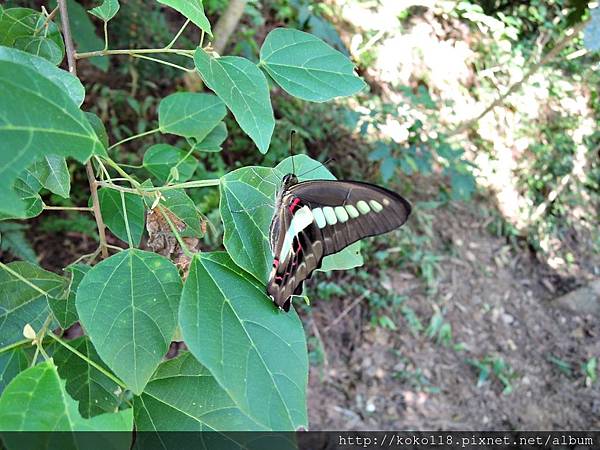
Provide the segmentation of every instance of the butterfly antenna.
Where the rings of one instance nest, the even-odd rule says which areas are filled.
[[[294,158],[293,149],[293,138],[296,131],[292,129],[290,133],[290,150],[292,165],[292,172],[295,176],[296,173],[295,170]]]
[[[335,160],[333,159],[335,158],[328,158],[325,162],[312,168],[305,172],[297,176],[300,177],[301,177],[323,166],[323,167],[327,165],[329,163]]]

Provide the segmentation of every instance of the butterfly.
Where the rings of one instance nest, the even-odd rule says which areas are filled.
[[[283,177],[270,227],[270,244],[273,255],[273,264],[267,284],[267,293],[278,307],[287,312],[290,308],[292,295],[301,295],[304,281],[312,276],[313,272],[320,268],[324,257],[338,252],[355,242],[367,237],[383,234],[400,227],[407,221],[411,211],[410,203],[395,192],[376,185],[355,181],[319,180],[299,181],[297,176],[291,173]]]

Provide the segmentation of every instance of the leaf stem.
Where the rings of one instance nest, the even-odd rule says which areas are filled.
[[[167,49],[170,49],[181,35],[187,26],[190,22],[190,19],[187,19],[183,25],[172,40],[168,45],[163,48]]]
[[[108,49],[109,44],[108,35],[108,31],[107,27],[108,21],[104,21],[104,27],[103,25],[104,35],[104,43],[105,41],[104,47],[104,51],[107,51]]]
[[[150,135],[159,131],[161,130],[159,128],[155,128],[135,135],[130,136],[108,147],[108,151],[126,142],[146,136]]]
[[[93,212],[93,208],[89,207],[72,207],[54,206],[44,205],[43,208],[45,210],[55,210],[60,211],[58,210],[73,211],[84,211]]]
[[[28,286],[44,296],[49,297],[49,293],[45,291],[37,286],[9,267],[5,264],[1,262],[0,263],[0,267],[24,283],[28,285]]]
[[[3,353],[10,351],[14,349],[22,346],[26,344],[31,343],[31,339],[23,339],[21,340],[16,342],[12,344],[10,344],[4,347],[0,348],[0,354]]]
[[[127,387],[124,382],[123,382],[111,373],[95,362],[88,357],[77,350],[65,342],[60,338],[52,333],[50,333],[49,336],[61,345],[85,361],[90,365],[102,373],[114,382],[123,388],[127,390]]]
[[[132,57],[149,60],[154,62],[175,68],[179,69],[186,72],[193,72],[196,70],[194,69],[189,69],[185,67],[166,61],[156,58],[134,53],[135,54],[131,54]]]
[[[121,191],[118,193],[120,194],[123,211],[126,230],[128,241],[129,247],[132,248],[134,247],[129,224],[127,210],[125,202],[125,197],[124,193]]]
[[[179,54],[185,56],[192,57],[195,50],[163,48],[154,48],[152,49],[123,49],[107,50],[103,50],[88,52],[77,53],[76,56],[77,59],[81,59],[99,56],[120,55],[145,54],[160,53],[168,53]]]

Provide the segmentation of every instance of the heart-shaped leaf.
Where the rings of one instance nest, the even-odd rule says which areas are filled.
[[[10,381],[21,372],[29,367],[31,362],[30,357],[22,347],[17,347],[10,350],[0,353],[0,394],[1,394]]]
[[[220,253],[202,253],[195,255],[183,290],[179,315],[180,325],[185,342],[192,353],[210,372],[242,411],[266,428],[276,430],[293,430],[307,426],[306,401],[306,391],[308,371],[307,349],[302,325],[295,311],[285,314],[274,308],[262,285],[236,265],[227,254]]]
[[[360,91],[366,86],[365,82],[354,73],[354,65],[347,57],[324,42],[311,34],[292,29],[276,28],[268,34],[260,50],[260,64],[281,87],[290,94],[308,101],[323,102],[334,98],[352,95]]]
[[[251,419],[241,410],[205,367],[200,364],[190,353],[186,352],[176,358],[162,363],[140,396],[135,398],[134,407],[135,424],[138,431],[239,431],[264,430],[266,429]],[[187,395],[180,395],[183,391]]]
[[[243,131],[255,142],[261,153],[267,153],[275,123],[267,81],[263,73],[250,61],[244,58],[231,56],[215,58],[199,47],[194,54],[195,65],[201,77],[207,86],[218,95],[232,112]]]
[[[166,353],[176,328],[177,322],[176,318],[181,288],[181,281],[177,268],[165,257],[149,252],[133,249],[129,249],[112,256],[97,265],[85,275],[77,290],[76,305],[80,321],[102,359],[127,385],[136,394],[140,394],[156,368]]]

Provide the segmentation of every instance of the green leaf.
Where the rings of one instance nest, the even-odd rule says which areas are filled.
[[[0,16],[0,45],[7,46],[12,46],[18,37],[29,36],[33,36],[40,13],[29,8],[11,8],[3,10]]]
[[[366,86],[365,82],[354,73],[354,65],[347,57],[324,42],[311,34],[292,29],[276,28],[268,34],[260,50],[260,66],[265,68],[269,75],[287,92],[292,95],[309,101],[322,102],[330,100],[336,97],[350,96],[360,91]]]
[[[72,35],[77,47],[79,53],[99,50],[103,48],[104,42],[96,33],[95,26],[88,15],[86,10],[80,3],[75,0],[67,0],[68,12]],[[106,72],[109,66],[109,60],[107,56],[89,58],[90,62],[102,70]],[[56,7],[56,0],[51,0],[50,4],[52,8]]]
[[[0,211],[0,220],[11,219],[25,219],[37,216],[43,211],[43,203],[39,193],[41,186],[33,174],[31,174],[27,169],[16,181],[13,188],[14,192],[22,203],[24,210],[19,214],[12,215],[10,214],[6,214]]]
[[[66,290],[64,295],[60,298],[54,297],[49,298],[48,302],[53,313],[62,328],[65,329],[74,324],[78,319],[78,317],[75,303],[76,299],[76,293],[79,285],[84,276],[92,267],[82,264],[75,264],[69,266],[65,269],[71,273],[68,289]]]
[[[203,236],[200,214],[198,212],[194,203],[184,190],[176,189],[169,190],[166,190],[161,193],[165,200],[162,205],[166,207],[178,218],[186,224],[186,229],[182,232],[182,236],[197,237]]]
[[[145,219],[145,210],[143,201],[141,197],[132,193],[125,193],[109,188],[103,188],[97,191],[102,215],[105,223],[112,233],[124,242],[128,242],[127,223],[131,234],[132,244],[135,246],[139,246],[144,229]],[[125,210],[123,207],[123,201],[122,196],[124,196]]]
[[[10,382],[0,398],[0,431],[127,431],[131,431],[133,424],[133,417],[131,408],[114,414],[106,414],[89,419],[83,419],[77,410],[77,403],[65,392],[65,381],[61,380],[52,359],[37,365],[22,372]],[[70,434],[62,437],[69,440],[78,439],[77,435]],[[42,436],[38,434],[37,439],[53,439],[48,436]],[[52,446],[42,448],[61,448]],[[15,435],[14,439],[18,441],[19,437]]]
[[[227,127],[225,122],[221,122],[203,139],[199,141],[195,141],[193,144],[193,151],[208,152],[217,152],[222,150],[221,144],[224,142],[228,135]]]
[[[79,79],[68,72],[57,68],[51,63],[46,60],[18,50],[0,46],[0,61],[6,61],[21,64],[27,67],[33,67],[39,73],[44,76],[65,91],[77,106],[81,106],[85,97],[85,90]]]
[[[46,59],[55,65],[59,65],[64,57],[63,51],[61,49],[53,40],[42,36],[25,36],[17,39],[14,44],[14,47],[26,52]]]
[[[24,206],[12,188],[17,177],[32,163],[43,155],[54,154],[61,156],[72,156],[82,162],[95,153],[103,152],[104,148],[84,115],[66,93],[50,80],[32,68],[3,59],[0,63],[0,110],[5,112],[0,119],[0,176],[3,181],[0,187],[0,196],[3,200],[0,206],[0,212],[13,215],[23,214]]]
[[[199,28],[208,34],[212,37],[212,33],[210,23],[205,15],[202,0],[158,0],[159,3],[172,7],[184,16],[189,19]]]
[[[115,412],[121,402],[119,395],[121,387],[88,362],[64,347],[60,346],[53,354],[60,375],[66,382],[66,390],[79,404],[79,411],[82,416],[87,418],[110,412]],[[90,341],[86,336],[68,342],[69,345],[103,368],[108,369],[101,360]]]
[[[4,222],[0,224],[0,250],[8,252],[19,259],[35,264],[37,263],[37,255],[25,233],[25,231],[29,228],[28,225],[14,222]]]
[[[106,22],[110,21],[117,13],[120,9],[120,5],[118,0],[103,0],[103,2],[100,6],[90,9],[89,13],[97,17]]]
[[[226,116],[226,110],[224,104],[217,96],[210,94],[180,92],[168,96],[161,100],[158,110],[159,122],[159,127],[161,132],[174,134],[185,137],[194,137],[198,139],[204,139],[219,123]]]
[[[196,67],[205,84],[221,98],[232,112],[241,128],[252,139],[263,154],[267,152],[275,124],[269,93],[267,81],[263,73],[250,61],[244,58],[231,56],[214,58],[199,47],[195,52],[194,59]]]
[[[70,174],[64,157],[53,155],[47,155],[34,163],[30,171],[44,188],[64,198],[69,198],[70,194]]]
[[[23,339],[23,327],[29,323],[35,331],[39,330],[50,313],[47,296],[58,296],[65,288],[65,279],[51,272],[45,270],[33,264],[25,262],[14,262],[7,264],[8,268],[19,275],[19,278],[0,266],[0,348]],[[47,295],[42,294],[40,290],[47,293]],[[31,287],[36,285],[37,289]],[[27,284],[23,279],[28,280]]]
[[[137,431],[238,431],[265,430],[265,427],[250,419],[236,404],[205,367],[200,364],[190,353],[186,352],[174,359],[161,363],[142,394],[134,399],[134,414]],[[183,391],[187,395],[180,395]]]
[[[0,394],[2,393],[9,382],[21,372],[29,367],[30,363],[30,359],[25,351],[22,347],[18,347],[11,350],[0,353]]]
[[[176,317],[181,289],[181,281],[177,268],[166,258],[157,254],[134,249],[129,249],[112,256],[98,264],[86,274],[77,291],[76,304],[81,323],[101,358],[111,369],[136,394],[140,394],[156,368],[167,351],[177,325]]]
[[[48,38],[55,43],[62,55],[64,54],[64,44],[60,33],[56,25],[52,20],[48,21],[46,17],[40,12],[27,8],[10,8],[3,11],[3,13],[0,17],[0,45],[13,46],[19,38],[28,37],[37,37]]]
[[[107,132],[105,127],[102,121],[96,114],[89,112],[84,112],[90,124],[104,147],[108,148],[109,144],[109,140]]]
[[[166,183],[173,167],[177,167],[178,178],[173,181],[183,182],[189,180],[193,175],[198,165],[198,161],[191,155],[187,156],[188,152],[167,144],[157,144],[152,146],[145,152],[143,160],[143,166],[162,183]]]
[[[291,158],[287,158],[274,168],[256,167],[245,167],[229,173],[221,178],[220,189],[221,193],[220,210],[224,227],[224,243],[225,247],[236,263],[258,279],[266,283],[273,259],[269,241],[269,231],[274,212],[276,194],[281,185],[281,180],[285,174],[293,172]],[[360,241],[348,247],[338,254],[324,258],[321,270],[343,270],[364,264],[360,255]],[[294,159],[295,174],[307,173],[299,177],[300,181],[311,179],[336,179],[321,163],[303,155],[296,155]]]
[[[226,253],[201,253],[194,256],[182,295],[179,316],[181,330],[186,344],[192,353],[210,372],[242,411],[266,428],[276,430],[293,430],[307,426],[306,393],[308,370],[307,348],[302,324],[295,311],[285,314],[276,309],[265,293],[264,287],[237,266]]]

